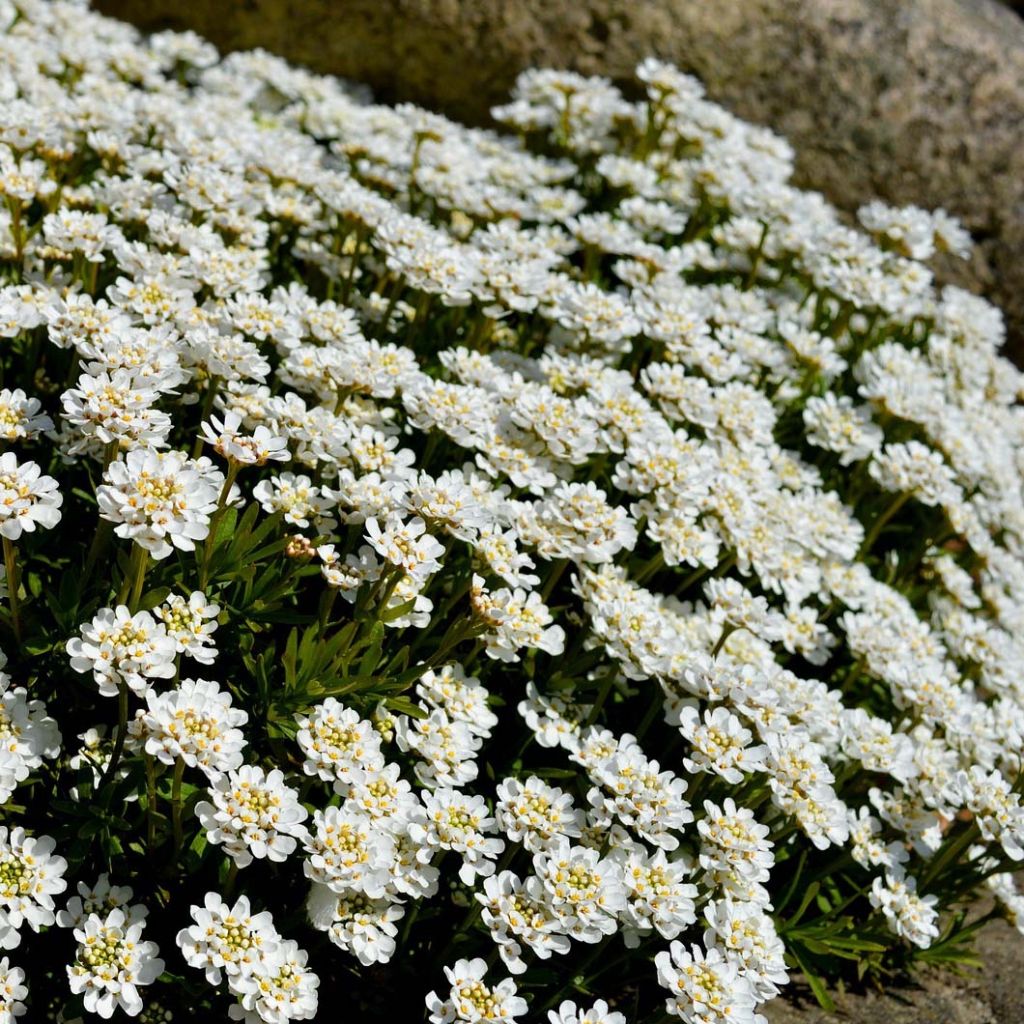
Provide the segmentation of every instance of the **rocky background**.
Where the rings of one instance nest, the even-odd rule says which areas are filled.
[[[518,71],[529,66],[566,67],[626,80],[638,60],[651,53],[671,60],[704,79],[710,96],[746,119],[771,126],[787,136],[797,147],[799,184],[824,191],[840,208],[851,211],[870,198],[945,208],[961,217],[979,244],[973,263],[940,268],[944,278],[988,294],[1007,311],[1012,354],[1024,363],[1024,18],[997,0],[663,0],[217,0],[97,0],[100,10],[148,29],[193,28],[224,50],[263,47],[309,67],[368,83],[382,101],[410,100],[472,123],[486,123],[490,106],[503,100]]]

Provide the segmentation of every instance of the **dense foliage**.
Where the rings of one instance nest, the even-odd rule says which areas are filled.
[[[223,58],[191,34],[141,36],[74,3],[0,0],[0,439],[3,671],[0,681],[0,1018],[297,1021],[324,1009],[362,1019],[620,1024],[674,1017],[701,1024],[748,1024],[798,969],[826,1005],[831,984],[971,959],[966,904],[987,882],[1012,920],[1022,908],[1009,870],[1024,854],[1020,753],[1024,731],[1024,423],[1021,375],[997,354],[1003,327],[997,310],[955,288],[936,289],[926,262],[939,250],[967,256],[971,240],[948,214],[866,205],[854,231],[817,195],[792,188],[787,143],[706,101],[696,81],[653,59],[638,68],[638,103],[601,80],[529,71],[496,117],[509,135],[467,129],[414,107],[376,107],[359,90],[255,52]]]

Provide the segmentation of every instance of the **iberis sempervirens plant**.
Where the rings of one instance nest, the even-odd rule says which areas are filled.
[[[999,355],[1003,320],[986,302],[933,280],[933,266],[970,253],[970,237],[949,214],[869,203],[852,228],[818,195],[791,186],[791,148],[706,100],[697,81],[654,59],[639,65],[636,103],[606,81],[546,70],[523,73],[493,132],[465,128],[413,106],[375,106],[361,89],[296,69],[264,53],[219,54],[189,32],[143,36],[72,1],[0,0],[0,645],[0,1019],[288,1022],[347,1013],[359,1021],[513,1024],[750,1024],[797,972],[827,1007],[832,984],[896,979],[924,965],[970,963],[975,894],[994,894],[993,912],[1024,923],[1012,872],[1024,855],[1024,377]]]

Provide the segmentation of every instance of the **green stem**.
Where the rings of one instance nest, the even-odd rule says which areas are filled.
[[[359,252],[365,235],[366,234],[361,224],[356,230],[355,237],[355,245],[351,255],[349,268],[345,280],[341,300],[342,304],[347,304],[349,301],[357,270],[359,259]]]
[[[634,734],[638,740],[642,738],[664,706],[664,694],[659,683],[651,680],[650,684],[653,690],[652,697],[644,716]]]
[[[175,859],[183,846],[182,808],[181,789],[185,768],[185,762],[180,758],[176,758],[172,786],[172,825],[174,845],[173,855]]]
[[[381,336],[388,334],[388,326],[398,302],[401,294],[404,289],[404,283],[400,277],[396,282],[381,322]]]
[[[223,897],[226,902],[232,897],[235,887],[239,870],[237,862],[232,859],[225,880]]]
[[[413,906],[410,913],[407,914],[405,923],[400,940],[399,945],[404,949],[409,938],[413,925],[418,917],[419,911],[423,901],[419,900]]]
[[[155,809],[157,798],[155,760],[151,755],[145,754],[145,761],[147,799],[146,818],[146,847],[147,855],[151,855],[155,844],[156,830]]]
[[[742,628],[731,623],[725,622],[722,631],[711,653],[712,660],[719,654],[731,634]]]
[[[605,702],[614,682],[615,676],[614,672],[609,671],[605,677],[598,692],[595,702],[592,706],[585,723],[586,727],[592,725],[596,720]]]
[[[118,692],[118,727],[113,749],[110,759],[97,787],[97,793],[113,777],[122,755],[127,731],[128,709],[128,688],[126,682],[120,681]]]
[[[885,526],[902,507],[910,497],[910,493],[904,493],[897,496],[888,507],[874,522],[870,530],[865,537],[859,552],[860,557],[867,554],[870,550]]]
[[[479,635],[473,631],[481,628],[474,620],[470,619],[468,621],[450,629],[446,637],[442,639],[441,646],[428,659],[425,664],[425,669],[442,663],[452,650],[465,640]]]
[[[540,1009],[539,1014],[543,1015],[547,1010],[559,1004],[565,997],[571,988],[575,987],[578,979],[582,979],[586,977],[587,970],[601,957],[617,933],[613,933],[602,939],[593,949],[577,970],[571,972],[571,979],[557,990]]]
[[[230,460],[224,484],[219,497],[217,506],[210,520],[208,535],[203,547],[203,557],[200,574],[200,590],[205,592],[208,581],[210,564],[216,542],[217,532],[227,504],[233,485],[241,467],[239,463]]]
[[[18,594],[19,584],[15,551],[13,542],[6,535],[3,539],[3,551],[12,629],[16,641],[20,647],[21,641],[20,605]]]
[[[744,290],[748,290],[756,283],[758,273],[763,256],[765,242],[769,231],[769,226],[767,222],[762,225],[762,230],[758,244],[751,261],[751,268],[744,284]]]
[[[198,458],[202,453],[204,441],[201,430],[203,422],[207,421],[212,411],[214,401],[218,388],[218,377],[211,376],[207,388],[202,408],[200,414],[200,433],[194,443],[191,456],[194,459]]]
[[[682,595],[692,586],[701,580],[713,570],[700,564],[694,571],[689,574],[675,590],[676,595]]]
[[[132,554],[132,582],[129,603],[129,609],[133,614],[137,611],[141,597],[149,558],[148,551],[140,545],[134,544]]]
[[[958,861],[960,857],[972,843],[976,842],[980,833],[976,822],[972,821],[960,836],[950,840],[948,844],[935,855],[920,880],[920,890],[925,893],[931,884],[938,879],[949,865]]]
[[[322,596],[320,601],[319,618],[321,629],[321,635],[326,630],[337,595],[337,588],[329,586]]]
[[[472,895],[473,903],[461,922],[453,932],[452,937],[437,956],[437,962],[445,963],[459,937],[465,935],[476,922],[482,913],[483,904]],[[494,872],[495,877],[509,868],[519,850],[518,844],[509,842],[506,846]]]
[[[545,584],[541,594],[541,599],[546,605],[555,588],[565,571],[569,563],[569,559],[560,559],[555,563]]]
[[[100,518],[97,523],[83,569],[82,576],[83,583],[88,582],[97,563],[105,552],[113,532],[114,526],[110,520]],[[117,440],[106,445],[103,456],[102,473],[105,474],[106,470],[118,455],[120,449]]]
[[[663,551],[660,547],[655,553],[639,570],[633,578],[636,583],[642,585],[644,584],[665,565]]]

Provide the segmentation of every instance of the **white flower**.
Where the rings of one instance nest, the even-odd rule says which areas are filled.
[[[869,466],[869,474],[884,489],[893,493],[911,494],[926,505],[951,504],[958,499],[960,490],[955,481],[955,475],[940,453],[917,441],[886,445],[872,460]]]
[[[602,859],[598,850],[570,844],[568,839],[560,838],[547,851],[536,854],[534,860],[535,872],[545,888],[552,911],[561,923],[561,930],[581,942],[595,943],[617,930],[616,915],[625,908],[626,902],[620,867],[610,858]]]
[[[171,678],[175,673],[176,643],[162,623],[158,624],[150,613],[143,611],[131,615],[127,607],[119,604],[115,609],[101,609],[91,622],[80,626],[81,637],[68,640],[67,649],[73,670],[82,673],[91,672],[102,696],[117,696],[119,685],[123,684],[142,697],[149,688],[148,679]]]
[[[588,799],[599,821],[607,828],[615,818],[652,844],[667,850],[677,849],[679,842],[677,835],[694,817],[689,804],[685,799],[686,782],[669,771],[662,771],[657,761],[649,760],[636,745],[621,745],[607,756],[598,760],[590,770],[591,777],[601,785],[588,791]]]
[[[451,720],[463,722],[470,731],[476,735],[487,738],[498,723],[498,717],[488,706],[489,692],[475,676],[467,676],[461,664],[451,663],[436,669],[430,669],[421,676],[416,686],[416,694],[429,706],[443,709]]]
[[[399,514],[391,513],[382,527],[374,516],[365,521],[366,538],[372,548],[387,562],[402,569],[420,582],[441,569],[438,559],[444,552],[444,547],[432,536],[426,532],[426,523],[418,516],[405,521]]]
[[[288,525],[307,529],[311,524],[319,535],[329,533],[337,522],[327,514],[336,505],[327,487],[316,487],[308,476],[286,472],[259,482],[253,490],[253,496],[268,514],[280,512]]]
[[[120,909],[125,912],[127,924],[132,924],[145,919],[148,913],[147,908],[140,904],[132,905],[133,891],[131,887],[111,885],[108,874],[104,873],[99,876],[92,888],[82,881],[77,882],[77,895],[70,898],[65,909],[58,912],[56,916],[56,922],[59,926],[67,928],[80,928],[87,917],[94,914],[104,918],[111,910]]]
[[[257,963],[275,950],[280,939],[269,912],[252,913],[248,898],[242,895],[230,906],[217,893],[207,892],[202,906],[192,905],[189,909],[194,924],[178,932],[177,943],[187,963],[192,967],[204,970],[207,981],[214,986],[221,983],[223,972],[229,975],[251,973]]]
[[[617,1011],[611,1011],[605,1000],[598,1000],[588,1009],[577,1007],[576,1003],[570,1000],[565,1000],[558,1005],[557,1009],[548,1011],[548,1019],[551,1024],[627,1024],[625,1015]]]
[[[76,387],[62,393],[63,419],[74,431],[70,437],[67,451],[70,456],[85,452],[100,457],[105,447],[115,443],[123,450],[141,445],[162,448],[172,427],[171,416],[153,407],[160,396],[159,390],[132,369],[118,368],[111,372],[85,373],[79,377]]]
[[[404,906],[387,899],[371,899],[359,892],[337,893],[325,885],[313,882],[307,902],[307,911],[310,921],[317,930],[326,931],[333,944],[354,955],[363,966],[388,963],[396,950],[397,922],[405,915]]]
[[[103,916],[92,913],[74,933],[78,946],[75,960],[67,969],[72,994],[82,994],[86,1010],[108,1020],[119,1008],[130,1016],[137,1016],[143,1011],[143,1002],[138,989],[154,982],[164,970],[164,962],[158,956],[157,943],[141,940],[143,922],[130,923],[124,911],[118,908]]]
[[[481,577],[473,576],[471,598],[473,610],[491,629],[484,637],[488,657],[505,662],[516,662],[520,660],[519,651],[524,648],[537,648],[555,657],[564,651],[565,632],[561,626],[552,624],[553,618],[547,606],[536,592],[528,593],[521,589],[502,588],[493,592],[488,592]]]
[[[109,223],[104,214],[64,208],[48,214],[43,218],[42,227],[43,235],[48,244],[69,253],[81,253],[86,261],[94,263],[104,263],[106,251],[125,241],[123,235],[118,227]]]
[[[988,773],[979,765],[975,765],[967,772],[958,772],[956,779],[956,785],[965,806],[974,814],[981,834],[987,840],[998,840],[1007,856],[1016,861],[1024,860],[1024,809],[1021,805],[1019,793],[1014,791],[999,771]]]
[[[219,605],[210,603],[204,594],[194,590],[187,599],[178,594],[170,594],[165,602],[153,610],[153,614],[164,623],[169,636],[175,640],[179,654],[186,654],[194,660],[205,665],[212,664],[218,654],[212,636],[218,626],[217,617],[221,611]]]
[[[241,767],[246,740],[240,728],[248,719],[246,712],[231,706],[231,694],[222,691],[215,681],[186,679],[175,689],[159,695],[151,690],[146,695],[147,709],[135,723],[143,736],[146,753],[169,765],[180,757],[187,766],[201,768],[213,782],[225,772]]]
[[[572,690],[562,690],[550,696],[542,696],[535,683],[531,681],[526,684],[527,697],[517,705],[517,710],[533,733],[538,745],[547,748],[562,746],[568,749],[575,745],[583,723],[590,713],[590,706],[572,703]]]
[[[752,745],[752,733],[742,725],[741,720],[722,705],[705,711],[702,719],[696,707],[687,705],[680,710],[679,730],[693,746],[692,756],[683,759],[684,766],[689,772],[705,771],[714,773],[734,784],[742,783],[745,773],[764,770],[767,747]]]
[[[11,967],[7,957],[3,957],[0,961],[0,1024],[13,1024],[14,1020],[26,1012],[26,1008],[23,1001],[28,995],[28,987],[24,984],[25,978],[25,973],[23,969],[16,967]]]
[[[338,783],[345,788],[355,778],[360,777],[367,771],[378,771],[384,767],[380,736],[371,723],[361,718],[354,710],[347,708],[334,698],[327,698],[307,716],[295,716],[298,727],[296,739],[305,757],[302,770],[308,775],[318,776],[325,781]]]
[[[52,528],[60,521],[62,498],[56,479],[41,474],[40,467],[34,462],[19,463],[15,452],[7,451],[0,455],[0,535],[10,540],[16,540],[25,532],[33,532],[37,527]]]
[[[255,962],[251,971],[228,975],[229,988],[240,1001],[229,1008],[229,1019],[243,1021],[247,1024],[285,1024],[289,1021],[311,1019],[317,1014],[319,977],[307,967],[308,955],[292,940],[283,940]]]
[[[494,837],[495,819],[490,816],[482,796],[471,795],[449,788],[439,788],[432,791],[425,791],[422,796],[425,812],[425,821],[412,821],[408,827],[411,837],[421,844],[420,858],[424,863],[430,860],[436,849],[452,850],[461,855],[462,863],[459,869],[459,877],[466,885],[472,885],[478,875],[485,878],[494,873],[496,859],[505,847],[503,840]]]
[[[213,417],[202,424],[202,436],[204,441],[212,446],[224,458],[239,465],[262,465],[271,460],[286,461],[289,457],[286,439],[275,435],[264,425],[257,425],[251,434],[241,431],[242,422],[240,414],[230,411],[224,414],[223,420]]]
[[[36,838],[27,836],[23,828],[0,826],[0,949],[14,949],[20,944],[20,929],[26,922],[34,932],[55,923],[53,896],[65,891],[67,884],[63,877],[68,864],[62,857],[54,855],[55,841],[47,836]]]
[[[399,821],[414,817],[421,813],[422,808],[408,781],[400,777],[400,768],[397,763],[387,762],[380,768],[368,766],[360,773],[353,773],[347,783],[336,782],[334,789],[346,796],[345,807],[358,810],[379,821],[383,827],[389,827]],[[378,708],[375,725],[379,733],[388,740],[392,740],[396,722],[393,718],[382,719]]]
[[[411,512],[427,521],[432,525],[441,527],[452,536],[465,541],[471,541],[480,530],[493,523],[493,516],[477,495],[462,469],[445,470],[435,479],[421,472],[405,497],[405,506]]]
[[[375,582],[381,577],[382,566],[370,545],[362,545],[356,553],[350,552],[342,559],[334,544],[321,544],[316,549],[316,554],[322,560],[321,573],[327,585],[339,591],[344,600],[351,604],[355,604],[359,589],[365,583]]]
[[[680,941],[671,942],[669,950],[660,952],[655,957],[658,983],[672,993],[666,1003],[667,1011],[687,1024],[755,1024],[755,997],[749,985],[742,976],[738,965],[715,947],[706,951],[696,944],[690,952]]]
[[[877,877],[873,879],[870,895],[871,906],[881,909],[891,930],[897,935],[922,948],[928,948],[939,935],[938,916],[935,906],[939,898],[933,894],[922,897],[916,893],[916,879],[905,874],[902,868],[898,867],[886,874],[885,878]]]
[[[474,550],[487,564],[488,569],[510,586],[527,588],[532,587],[539,583],[539,577],[527,571],[536,567],[530,556],[519,550],[520,540],[518,532],[514,529],[502,530],[499,526],[491,524],[481,529],[474,542]]]
[[[212,802],[199,802],[195,810],[209,842],[224,846],[226,852],[241,869],[248,866],[254,858],[280,862],[286,860],[307,833],[302,823],[307,817],[306,809],[299,803],[297,793],[284,784],[284,775],[278,768],[267,772],[256,766],[246,765],[217,778],[208,790]]]
[[[104,484],[97,488],[97,500],[102,518],[118,524],[115,530],[118,536],[130,539],[144,548],[156,559],[166,558],[175,549],[193,551],[197,541],[205,539],[209,531],[210,516],[216,508],[225,477],[207,459],[193,460],[180,451],[159,452],[151,448],[136,448],[109,465],[104,474]]]
[[[443,968],[450,986],[447,998],[442,999],[433,991],[426,996],[430,1024],[450,1024],[454,1021],[463,1021],[472,1024],[482,1021],[492,1024],[511,1024],[528,1009],[526,1001],[517,995],[515,983],[509,978],[492,987],[483,982],[488,967],[482,957],[471,960],[459,960],[451,967]]]
[[[391,879],[389,874],[394,858],[395,840],[389,831],[364,812],[353,808],[332,806],[314,812],[313,827],[304,844],[307,856],[304,866],[305,877],[327,886],[336,893],[359,892],[372,899],[382,898]]]
[[[520,535],[525,543],[535,545],[542,556],[548,559],[567,558],[578,562],[597,563],[609,562],[621,549],[631,550],[638,539],[635,524],[625,509],[609,503],[605,492],[592,481],[585,484],[560,483],[544,501],[523,507],[517,521]]]
[[[709,801],[704,802],[705,816],[696,823],[701,839],[699,863],[711,877],[736,872],[746,880],[759,883],[767,881],[774,858],[771,852],[772,843],[766,839],[771,829],[755,821],[753,811],[746,808],[739,808],[731,798],[726,798],[721,807]]]
[[[3,388],[0,392],[0,439],[10,442],[35,438],[40,434],[53,429],[53,421],[48,415],[40,412],[41,404],[38,398],[27,396],[24,390]]]
[[[733,961],[741,965],[741,975],[751,987],[758,1002],[766,1001],[776,996],[788,981],[784,944],[777,934],[772,917],[760,906],[746,902],[738,902],[727,898],[709,903],[704,912],[708,927],[703,935],[706,947],[720,946]]]
[[[527,970],[527,964],[523,957],[524,947],[533,951],[539,959],[546,960],[554,954],[566,954],[570,948],[570,938],[562,932],[562,919],[551,908],[543,883],[533,875],[523,880],[510,871],[503,871],[484,879],[483,893],[477,892],[474,897],[482,906],[482,919],[490,930],[491,938],[498,946],[500,956],[511,973],[520,974]]]
[[[819,397],[815,396],[808,398],[802,414],[807,430],[807,441],[840,455],[840,465],[846,466],[870,456],[879,450],[884,440],[884,435],[881,429],[873,423],[869,407],[855,406],[850,396],[838,395],[830,391]]]
[[[450,720],[446,712],[438,707],[425,717],[416,719],[403,716],[396,721],[395,736],[400,750],[413,752],[422,760],[413,767],[417,778],[423,785],[433,788],[440,786],[460,787],[472,782],[479,774],[475,759],[481,745],[481,739],[472,732],[464,722]]]
[[[10,687],[10,677],[0,670],[0,799],[6,801],[20,782],[24,781],[32,771],[41,766],[43,760],[57,758],[61,749],[61,736],[55,720],[48,715],[46,707],[40,700],[29,700],[25,687]],[[5,658],[0,653],[0,669]]]
[[[622,879],[626,892],[626,906],[619,914],[624,926],[624,942],[631,948],[639,944],[641,938],[656,930],[663,938],[673,939],[695,921],[695,900],[698,895],[697,887],[686,880],[691,872],[683,859],[669,860],[664,850],[657,850],[653,855],[639,849],[617,851],[614,855],[620,858]]]
[[[571,795],[535,776],[528,776],[524,783],[514,778],[506,778],[498,786],[496,792],[498,799],[495,806],[495,815],[498,826],[512,841],[522,843],[531,853],[547,849],[558,837],[579,838],[586,815],[574,806]]]

